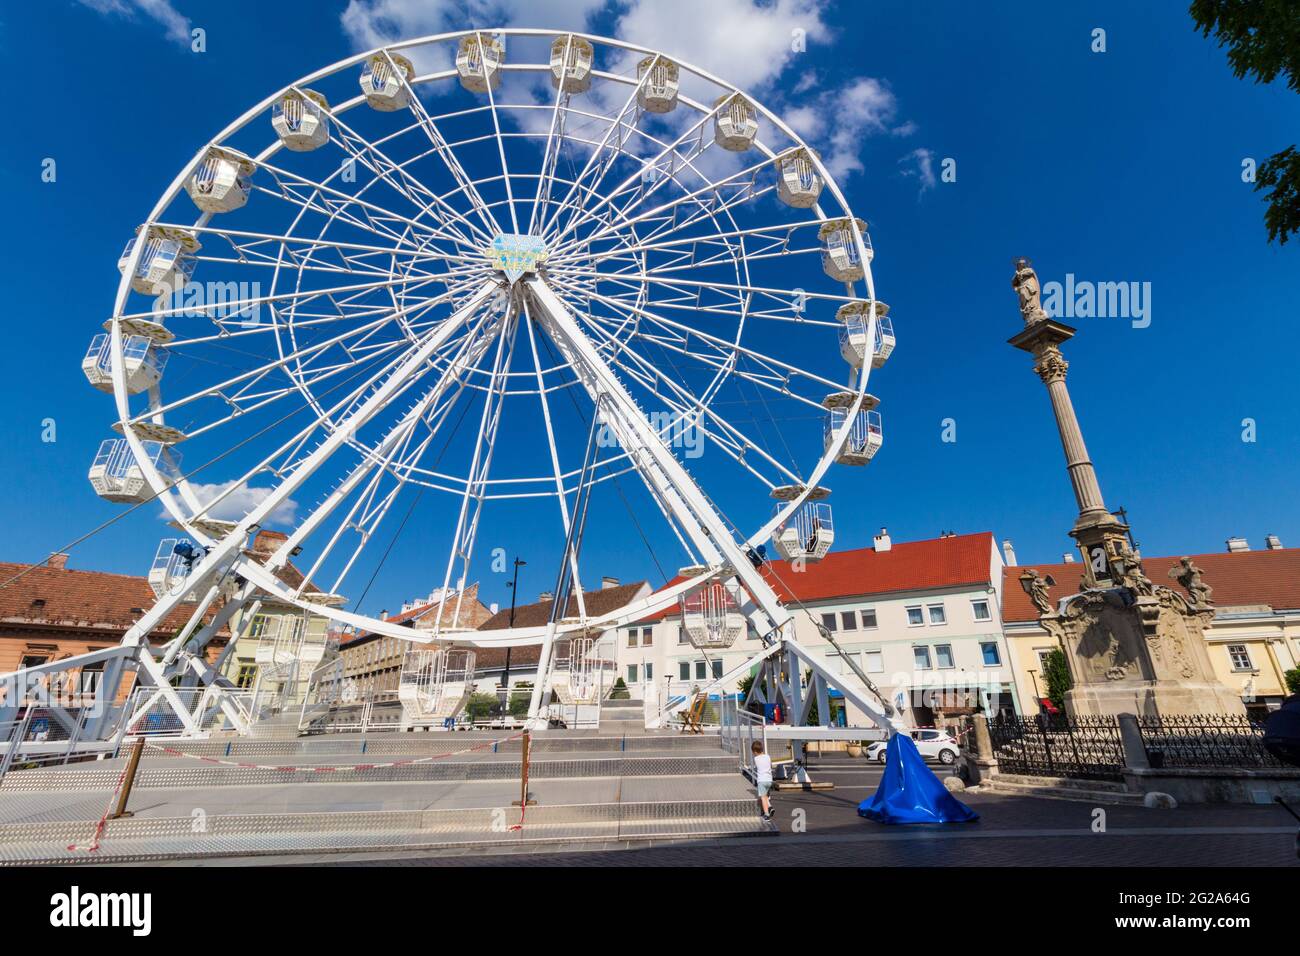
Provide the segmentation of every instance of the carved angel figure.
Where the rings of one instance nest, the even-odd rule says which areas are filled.
[[[1179,559],[1179,566],[1169,569],[1169,577],[1179,582],[1188,592],[1192,597],[1195,604],[1202,605],[1210,603],[1210,598],[1213,589],[1202,580],[1203,570],[1194,563],[1190,557],[1185,556]]]

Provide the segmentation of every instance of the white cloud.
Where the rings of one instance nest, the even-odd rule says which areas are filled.
[[[78,0],[82,5],[106,16],[119,16],[134,20],[137,13],[142,13],[163,26],[168,39],[187,47],[191,44],[191,31],[190,20],[181,14],[171,5],[170,0]]]
[[[221,520],[237,521],[243,518],[269,495],[272,489],[240,486],[212,509],[208,516]],[[288,498],[272,511],[264,523],[268,525],[291,526],[295,524],[298,505],[292,498]],[[233,486],[232,482],[211,484],[191,483],[190,486],[201,503],[209,502]]]
[[[899,159],[900,170],[903,176],[918,179],[920,186],[918,193],[922,194],[935,186],[936,180],[934,169],[934,154],[932,150],[925,148],[918,148]]]
[[[897,99],[885,80],[861,75],[833,88],[820,86],[812,55],[795,47],[830,42],[834,36],[822,17],[831,0],[545,0],[350,0],[340,19],[343,29],[356,50],[467,27],[536,27],[587,30],[594,15],[603,11],[614,15],[614,37],[665,53],[708,72],[752,94],[782,117],[798,135],[821,152],[830,173],[839,181],[862,171],[862,140],[874,136],[909,136],[916,128],[913,122],[899,120]],[[412,56],[421,72],[450,67],[450,50],[427,50]],[[542,132],[550,117],[540,111],[524,111],[517,122]],[[701,99],[716,93],[701,81],[684,78],[683,92]],[[615,72],[631,72],[635,56],[629,55],[605,66]],[[534,102],[550,102],[549,84],[540,83],[530,92]],[[617,108],[617,102],[600,100],[609,93],[593,86],[592,95],[595,106]],[[708,161],[729,172],[735,164],[730,156]],[[789,81],[787,93],[778,83],[783,78]]]

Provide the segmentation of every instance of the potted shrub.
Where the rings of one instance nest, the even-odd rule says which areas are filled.
[[[850,741],[846,746],[846,751],[849,756],[855,758],[861,757],[863,753],[862,741]]]

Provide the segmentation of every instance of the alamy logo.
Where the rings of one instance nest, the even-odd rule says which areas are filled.
[[[56,893],[51,898],[50,925],[56,927],[65,928],[88,927],[130,927],[136,937],[148,936],[151,931],[151,915],[152,895],[148,893],[82,893],[75,884],[68,893]]]
[[[1129,318],[1133,328],[1147,328],[1151,322],[1151,282],[1096,282],[1076,279],[1074,273],[1066,273],[1065,282],[1049,281],[1042,285],[1041,299],[1044,310],[1053,318]]]

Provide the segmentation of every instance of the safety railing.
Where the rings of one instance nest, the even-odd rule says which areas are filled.
[[[767,725],[764,716],[744,709],[740,701],[735,698],[726,698],[719,703],[719,727],[722,750],[737,755],[741,772],[753,777],[753,744],[757,741],[763,745],[763,751],[768,752],[766,729]]]

